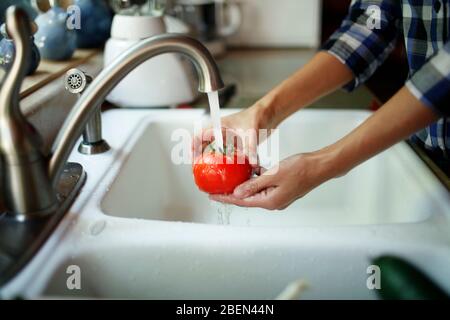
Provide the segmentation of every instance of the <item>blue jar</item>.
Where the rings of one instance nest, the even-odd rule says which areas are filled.
[[[109,38],[113,15],[111,10],[106,1],[92,0],[74,0],[72,3],[80,8],[81,18],[81,29],[76,30],[77,36],[77,48],[97,48],[103,46],[108,38]]]
[[[12,39],[9,38],[6,32],[5,23],[0,28],[1,33],[3,38],[0,42],[0,67],[4,69],[4,70],[8,70],[11,66],[14,61],[15,51],[15,45]],[[34,36],[30,37],[31,51],[31,56],[27,68],[27,75],[33,74],[37,69],[39,65],[41,59],[40,54],[38,49],[34,43]]]
[[[73,55],[76,49],[76,34],[74,30],[68,30],[67,25],[68,13],[59,6],[55,6],[45,13],[38,16],[35,21],[38,26],[38,31],[35,35],[35,42],[43,59],[61,61],[70,59]]]

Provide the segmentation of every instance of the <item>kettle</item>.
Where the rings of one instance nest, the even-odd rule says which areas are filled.
[[[226,50],[226,39],[239,31],[242,23],[242,15],[240,3],[234,1],[232,2],[225,0],[177,0],[174,4],[172,11],[174,15],[182,20],[190,26],[191,34],[203,43],[211,52],[215,56],[220,56],[224,54]]]

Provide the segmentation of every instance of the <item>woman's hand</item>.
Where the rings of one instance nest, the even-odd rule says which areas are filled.
[[[269,116],[266,108],[259,102],[254,105],[237,113],[222,118],[222,132],[225,145],[232,144],[248,156],[250,162],[253,166],[257,166],[257,149],[259,142],[261,144],[259,132],[260,129],[267,129],[269,134],[274,125],[273,124],[273,118]],[[212,127],[209,127],[205,129],[204,128],[201,136],[194,137],[193,146],[196,153],[200,153],[209,145],[214,141],[214,135]]]
[[[245,207],[258,207],[270,210],[281,210],[286,208],[293,202],[302,197],[324,182],[330,179],[333,175],[330,161],[319,152],[317,153],[301,154],[290,157],[284,160],[276,167],[272,168],[265,172],[260,176],[250,180],[237,187],[232,195],[211,195],[210,199],[220,202]]]

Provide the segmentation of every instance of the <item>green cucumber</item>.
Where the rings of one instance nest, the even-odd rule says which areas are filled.
[[[381,272],[380,276],[381,280],[381,289],[377,291],[380,297],[381,298],[387,300],[438,300],[449,299],[449,296],[437,285],[421,271],[405,260],[392,256],[382,256],[373,260],[373,264],[378,266]]]

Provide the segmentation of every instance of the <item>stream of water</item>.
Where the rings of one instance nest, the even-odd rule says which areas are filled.
[[[222,129],[220,113],[220,107],[219,96],[218,91],[216,91],[208,93],[208,97],[210,108],[210,112],[212,123],[215,141],[214,145],[218,150],[223,151],[224,144],[223,141]]]
[[[224,145],[222,130],[220,111],[220,105],[218,91],[208,93],[209,104],[210,106],[210,112],[212,123],[215,141],[214,147],[219,151],[223,151]],[[218,220],[219,224],[225,225],[229,225],[230,221],[231,207],[224,204],[219,204],[217,210],[218,216]]]

